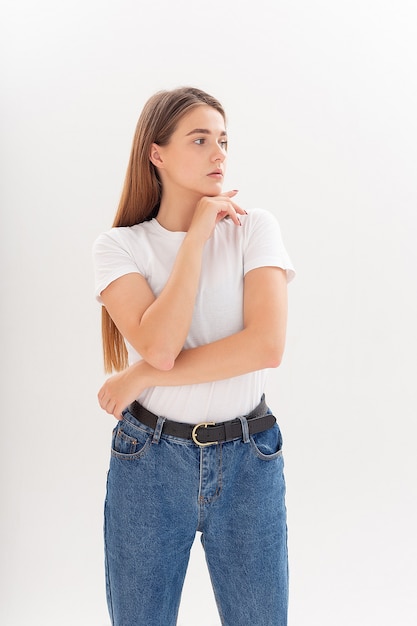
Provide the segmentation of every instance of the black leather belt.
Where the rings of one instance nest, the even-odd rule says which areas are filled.
[[[186,439],[193,440],[195,444],[201,447],[240,438],[243,436],[241,419],[235,419],[219,423],[209,422],[203,422],[196,424],[191,424],[178,422],[166,419],[163,426],[162,432],[163,434]],[[267,412],[268,409],[263,395],[260,403],[252,412],[245,416],[248,423],[249,435],[255,434],[271,428],[276,422],[275,416]],[[146,409],[135,400],[127,409],[136,419],[152,429],[156,428],[158,416]]]

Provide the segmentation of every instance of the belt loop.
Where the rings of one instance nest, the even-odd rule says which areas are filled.
[[[247,416],[239,416],[239,420],[241,421],[243,442],[246,443],[244,444],[249,443],[249,430],[248,423],[246,417]]]
[[[161,435],[164,423],[166,418],[162,416],[158,416],[157,422],[155,428],[152,441],[152,444],[158,444],[160,440]]]

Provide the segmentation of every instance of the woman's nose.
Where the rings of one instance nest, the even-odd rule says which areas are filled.
[[[225,155],[222,149],[220,147],[216,150],[213,161],[214,160],[216,162],[220,161],[222,163],[225,159]]]

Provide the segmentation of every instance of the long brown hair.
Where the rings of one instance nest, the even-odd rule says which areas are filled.
[[[180,119],[194,107],[205,104],[214,108],[225,118],[225,113],[221,104],[213,97],[201,90],[191,87],[182,87],[169,91],[160,91],[153,95],[145,104],[137,124],[119,206],[112,227],[122,227],[131,226],[151,219],[157,216],[162,194],[162,185],[157,170],[149,159],[152,144],[167,145]],[[102,333],[105,371],[110,373],[114,370],[119,371],[127,367],[127,352],[123,337],[104,307],[102,307]]]

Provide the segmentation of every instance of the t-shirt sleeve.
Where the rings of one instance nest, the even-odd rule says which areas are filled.
[[[278,222],[274,215],[269,212],[262,209],[254,209],[248,213],[247,220],[248,220],[244,253],[244,275],[255,268],[270,266],[275,267],[279,267],[286,270],[288,283],[294,278],[295,274],[294,267],[285,247],[282,239],[280,227]]]
[[[102,304],[101,293],[110,283],[124,275],[131,273],[141,273],[134,259],[127,246],[122,243],[121,239],[117,234],[117,229],[112,229],[111,231],[101,234],[96,240],[93,245],[92,251],[95,279],[95,296],[98,302]]]

